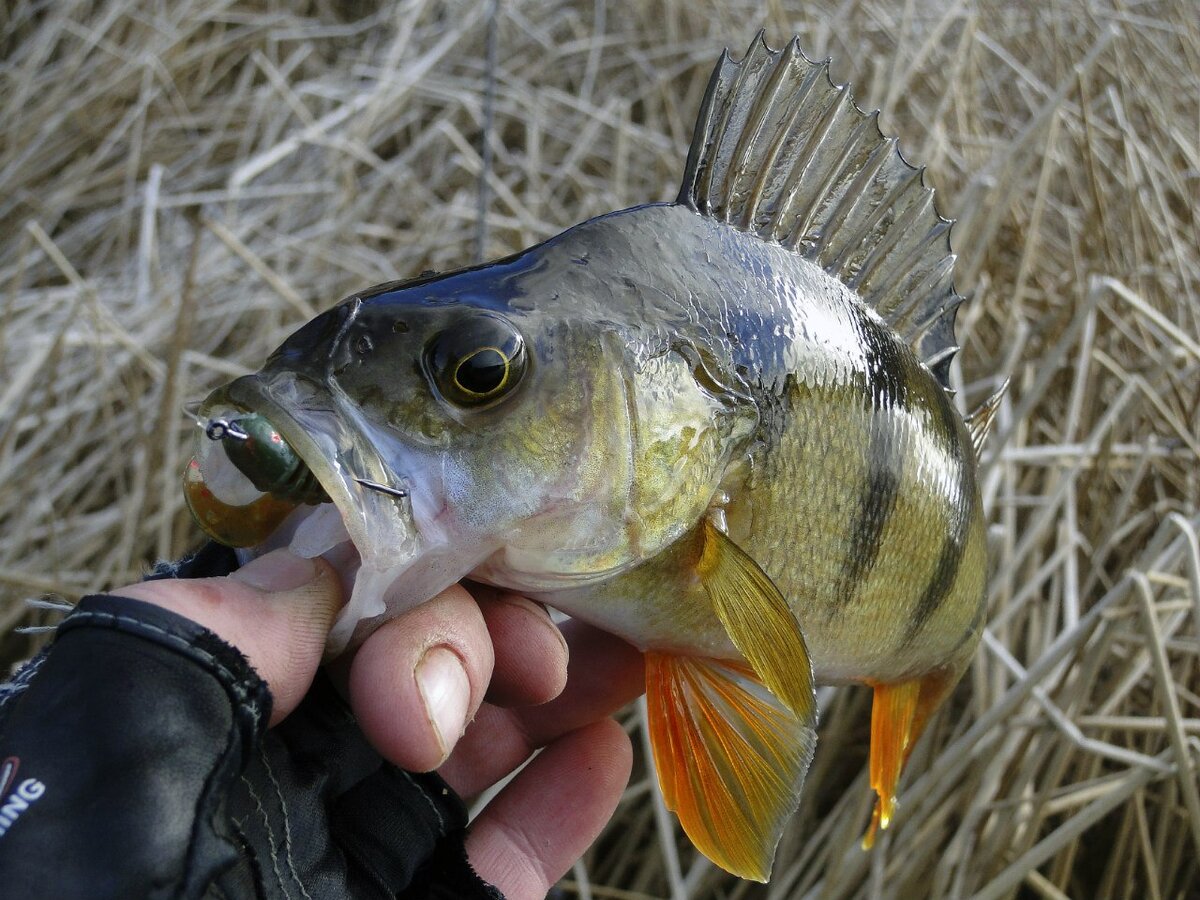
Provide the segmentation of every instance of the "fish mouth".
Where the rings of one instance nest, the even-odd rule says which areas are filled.
[[[260,544],[242,551],[244,560],[284,546],[306,558],[324,557],[340,575],[347,602],[335,621],[327,640],[326,656],[336,656],[362,637],[396,605],[391,601],[397,581],[421,555],[421,536],[415,522],[407,479],[392,471],[355,420],[327,390],[296,375],[261,372],[235,380],[212,394],[197,411],[201,423],[253,414],[263,416],[312,474],[331,502],[301,504]],[[220,442],[201,438],[201,452],[207,459],[199,464],[206,480],[220,500],[238,506],[262,496],[222,453],[214,453]]]

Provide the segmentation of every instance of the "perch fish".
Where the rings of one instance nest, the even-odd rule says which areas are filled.
[[[996,398],[964,420],[947,387],[959,297],[953,286],[949,231],[920,175],[827,73],[792,43],[773,51],[759,35],[740,62],[722,55],[704,97],[678,200],[604,214],[499,262],[364,289],[298,329],[253,373],[214,391],[200,410],[208,431],[184,479],[196,520],[217,540],[240,546],[285,542],[310,557],[335,550],[355,556],[352,596],[329,637],[329,653],[342,652],[380,624],[466,576],[526,594],[622,637],[644,651],[651,746],[663,794],[696,847],[727,871],[766,881],[782,830],[797,806],[817,735],[814,683],[863,683],[874,689],[869,766],[876,803],[866,842],[892,818],[900,770],[925,724],[961,676],[977,643],[984,615],[985,529],[975,469]]]

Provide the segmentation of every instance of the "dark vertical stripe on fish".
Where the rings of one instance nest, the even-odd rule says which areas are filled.
[[[896,342],[867,325],[862,332],[866,358],[865,389],[865,411],[870,420],[866,453],[867,470],[854,519],[850,527],[850,536],[836,594],[839,607],[843,608],[860,595],[862,588],[881,552],[883,532],[895,509],[903,475],[904,459],[896,425],[895,409],[905,401],[905,361]]]
[[[904,643],[909,643],[916,637],[951,593],[957,578],[969,535],[970,526],[974,513],[975,492],[972,475],[964,455],[969,450],[960,439],[958,430],[943,410],[942,426],[948,430],[941,436],[948,442],[949,458],[958,470],[952,476],[958,487],[957,502],[949,505],[947,509],[951,520],[948,524],[948,531],[932,575],[916,607],[905,634]],[[949,409],[951,415],[955,414],[947,399],[943,405]]]

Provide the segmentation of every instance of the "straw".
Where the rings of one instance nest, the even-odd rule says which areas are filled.
[[[964,412],[1012,378],[980,471],[992,561],[987,632],[970,671],[916,749],[902,785],[897,818],[869,854],[858,849],[871,804],[865,774],[870,692],[851,686],[823,690],[820,740],[800,811],[782,839],[772,885],[740,883],[697,856],[656,794],[638,706],[621,718],[635,742],[635,776],[610,826],[559,887],[560,896],[604,898],[1187,897],[1200,881],[1200,268],[1200,30],[1193,0],[1007,2],[1003,0],[830,0],[426,2],[330,4],[15,0],[0,20],[0,541],[0,652],[7,667],[29,657],[41,642],[62,611],[27,599],[68,599],[138,578],[157,558],[177,556],[200,541],[176,486],[196,433],[180,406],[257,365],[292,329],[346,295],[375,283],[510,253],[599,212],[674,197],[710,67],[724,45],[739,53],[762,25],[776,47],[796,32],[810,56],[833,55],[833,76],[883,112],[881,125],[926,172],[953,227],[959,288],[973,297],[959,315],[960,354],[952,377]]]

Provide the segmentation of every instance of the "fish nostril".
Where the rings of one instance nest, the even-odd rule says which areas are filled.
[[[367,356],[373,349],[373,343],[369,335],[363,334],[358,337],[355,342],[354,347],[356,353],[361,356]]]

